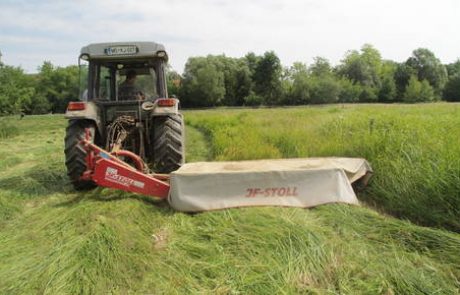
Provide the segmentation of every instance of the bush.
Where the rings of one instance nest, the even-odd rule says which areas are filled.
[[[397,91],[395,82],[393,78],[394,77],[385,77],[382,82],[382,84],[378,93],[378,100],[381,102],[392,102],[396,100],[396,93]]]
[[[445,87],[443,93],[443,98],[448,101],[460,101],[460,74],[458,74],[450,78]]]
[[[357,102],[359,101],[359,97],[362,91],[361,85],[357,84],[353,84],[351,80],[344,78],[339,81],[341,89],[340,93],[339,94],[339,101],[342,102],[350,103]]]
[[[0,115],[13,114],[23,111],[28,112],[28,109],[31,103],[31,99],[35,93],[35,89],[32,87],[33,81],[20,67],[6,66],[0,64]]]
[[[311,103],[315,104],[334,103],[338,101],[341,88],[338,82],[334,78],[330,77],[322,77],[320,78],[312,78],[311,81],[312,82],[310,95]]]
[[[300,75],[294,79],[292,87],[291,95],[293,99],[291,100],[296,104],[306,104],[309,102],[310,98],[310,92],[309,77],[305,75],[300,77]]]
[[[434,91],[430,84],[425,79],[421,82],[414,76],[412,76],[409,81],[404,94],[403,100],[408,103],[423,102],[430,101],[434,100],[435,96],[434,95]]]
[[[30,107],[29,109],[29,113],[34,114],[44,114],[49,112],[51,108],[51,106],[48,100],[42,95],[36,95],[36,96],[32,98],[32,102]]]
[[[256,94],[255,94],[252,90],[248,96],[244,98],[244,104],[247,106],[260,106],[263,102],[263,98],[260,96]]]
[[[378,89],[367,86],[363,86],[362,91],[360,94],[359,98],[359,102],[376,102],[377,100],[377,90]]]

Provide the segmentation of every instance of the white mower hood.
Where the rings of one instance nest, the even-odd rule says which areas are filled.
[[[196,212],[238,207],[261,206],[311,207],[328,203],[340,203],[359,204],[351,184],[360,179],[366,184],[373,170],[365,159],[355,158],[301,158],[298,159],[262,160],[222,162],[201,162],[184,164],[179,170],[172,173],[170,181],[171,187],[168,200],[171,206],[177,210],[187,212]]]

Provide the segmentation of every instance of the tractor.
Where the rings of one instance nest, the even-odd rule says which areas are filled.
[[[145,163],[142,167],[144,173],[166,174],[176,170],[183,165],[185,153],[184,148],[184,124],[183,117],[179,110],[179,99],[168,96],[166,74],[168,55],[163,45],[152,42],[116,42],[91,44],[82,48],[79,58],[80,78],[80,101],[69,102],[65,116],[68,121],[65,138],[65,162],[70,180],[76,190],[86,190],[96,187],[95,181],[82,176],[88,168],[88,150],[82,145],[82,140],[89,141],[96,146],[115,154],[119,151],[126,153],[119,155],[121,159],[134,167],[133,157],[125,157],[127,152],[133,153]]]

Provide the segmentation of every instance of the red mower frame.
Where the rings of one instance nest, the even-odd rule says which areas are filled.
[[[144,162],[138,155],[126,150],[121,150],[111,153],[97,146],[90,141],[91,136],[88,128],[86,131],[86,138],[80,141],[87,153],[86,160],[87,170],[82,174],[81,179],[95,182],[99,186],[110,188],[118,189],[129,192],[137,193],[162,199],[168,198],[170,188],[169,179],[169,175],[165,174],[149,174],[146,166]],[[129,159],[134,163],[134,167],[117,157],[124,157]]]

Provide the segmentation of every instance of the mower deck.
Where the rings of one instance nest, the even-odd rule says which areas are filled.
[[[262,206],[310,207],[328,203],[338,202],[353,204],[359,204],[352,187],[350,183],[360,180],[365,184],[369,178],[372,171],[368,162],[364,159],[352,158],[304,158],[300,159],[265,160],[228,162],[206,162],[186,164],[172,174],[170,179],[171,189],[168,200],[173,208],[180,211],[195,212],[237,207]]]
[[[111,154],[86,140],[81,141],[88,152],[87,159],[88,170],[83,174],[82,179],[94,181],[97,185],[160,198],[167,199],[171,206],[178,211],[195,212],[237,207],[264,206],[311,207],[327,203],[339,202],[353,204],[359,204],[352,187],[351,183],[361,179],[364,184],[369,179],[372,170],[367,160],[355,158],[313,158],[274,160],[265,160],[230,162],[203,162],[186,164],[169,175],[149,174],[142,160],[136,155],[128,151],[120,151]],[[134,167],[121,160],[116,156],[122,156],[134,163]]]

